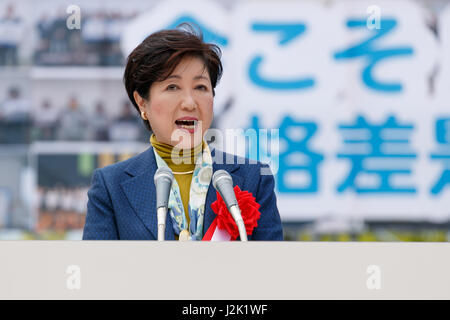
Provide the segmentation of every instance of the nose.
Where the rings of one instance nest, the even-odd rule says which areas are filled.
[[[197,106],[197,104],[191,92],[189,91],[184,94],[181,103],[181,108],[185,110],[194,110]]]

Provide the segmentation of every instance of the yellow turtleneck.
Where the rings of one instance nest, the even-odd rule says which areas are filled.
[[[200,144],[194,148],[180,151],[176,153],[177,156],[173,159],[172,154],[173,146],[167,144],[161,143],[156,140],[156,136],[152,134],[150,142],[158,154],[167,164],[172,171],[179,187],[183,205],[186,218],[189,227],[190,221],[188,207],[191,181],[192,181],[193,172],[182,174],[175,174],[178,172],[187,172],[195,170],[195,159],[202,153],[203,144]],[[178,241],[178,235],[174,236]],[[176,163],[174,163],[174,159]]]

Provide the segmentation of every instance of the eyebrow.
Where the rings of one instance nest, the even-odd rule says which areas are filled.
[[[202,75],[198,75],[194,77],[194,80],[202,79],[209,80],[208,78]],[[170,76],[166,78],[168,79],[174,78],[178,79],[181,79],[181,76],[177,75],[170,75]]]

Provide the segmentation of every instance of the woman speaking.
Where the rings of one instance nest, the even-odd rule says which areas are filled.
[[[215,45],[203,42],[201,35],[192,28],[178,28],[173,30],[163,30],[150,35],[128,55],[124,76],[125,87],[131,101],[143,120],[146,127],[152,133],[149,148],[144,152],[127,160],[94,171],[91,187],[88,193],[87,215],[82,240],[156,240],[158,230],[154,176],[158,168],[168,167],[172,170],[174,178],[170,191],[165,232],[165,240],[240,240],[238,229],[219,194],[213,187],[212,174],[223,169],[231,175],[238,204],[242,213],[248,240],[283,240],[282,229],[274,191],[274,177],[270,175],[260,173],[269,167],[263,163],[243,164],[238,158],[210,148],[203,138],[212,123],[215,88],[222,74],[222,65],[220,59],[220,49]]]

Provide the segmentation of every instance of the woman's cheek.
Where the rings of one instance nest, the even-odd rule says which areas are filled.
[[[157,116],[160,116],[162,108],[161,108],[159,103],[155,103],[151,105],[150,108],[151,113],[153,113]]]
[[[169,117],[167,108],[163,108],[163,105],[158,103],[151,106],[150,110],[150,114],[153,118],[154,122],[162,123],[166,123],[168,121]]]
[[[163,108],[158,104],[155,104],[150,107],[149,118],[151,119],[151,123],[153,128],[163,129],[168,127],[166,126],[170,125],[167,122],[168,120]]]
[[[202,111],[205,118],[205,119],[209,119],[212,118],[213,110],[213,100],[208,98],[209,99],[205,99],[205,100],[202,105],[203,105]]]
[[[214,114],[213,113],[213,109],[211,108],[207,118],[206,117],[205,122],[206,122],[203,129],[203,133],[211,127],[209,126],[211,126]]]

